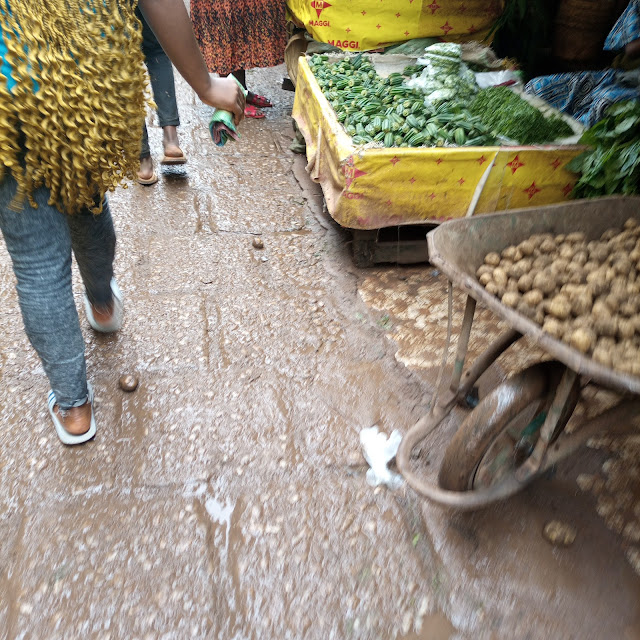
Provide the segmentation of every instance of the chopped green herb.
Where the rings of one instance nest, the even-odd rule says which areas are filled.
[[[474,114],[480,116],[485,124],[498,134],[522,144],[538,144],[551,142],[571,135],[573,131],[569,125],[558,116],[545,117],[541,112],[528,102],[506,87],[491,87],[480,91],[471,105],[469,110]]]

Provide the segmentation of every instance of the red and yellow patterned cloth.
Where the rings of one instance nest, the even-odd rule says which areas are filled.
[[[278,0],[191,0],[191,18],[199,45],[210,71],[225,76],[235,70],[278,65],[284,61],[284,52],[288,38],[286,30],[286,4]]]
[[[294,22],[306,29],[316,41],[331,44],[345,50],[371,50],[416,38],[438,37],[450,41],[464,41],[483,38],[503,11],[503,2],[499,0],[288,0],[287,5]]]

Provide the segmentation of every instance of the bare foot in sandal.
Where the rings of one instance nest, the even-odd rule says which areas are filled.
[[[65,430],[70,434],[75,436],[84,434],[89,431],[91,424],[91,403],[88,401],[83,405],[66,410],[61,410],[57,404],[54,406],[53,411]]]
[[[161,164],[180,164],[186,162],[186,158],[179,145],[177,130],[176,126],[165,126],[163,129],[163,139],[164,157]]]
[[[247,104],[245,108],[244,114],[246,118],[261,119],[265,118],[265,113],[253,105]]]
[[[150,185],[155,183],[158,179],[156,174],[154,170],[152,158],[149,156],[140,160],[140,167],[138,171],[138,182],[143,185]]]
[[[102,325],[107,325],[111,323],[113,319],[114,309],[114,303],[112,300],[108,305],[102,306],[95,306],[91,303],[91,307],[93,314],[93,316],[98,323]]]

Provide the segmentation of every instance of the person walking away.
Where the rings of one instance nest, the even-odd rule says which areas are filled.
[[[136,16],[142,24],[142,49],[150,80],[156,105],[159,124],[163,131],[163,148],[164,154],[161,165],[175,165],[184,164],[187,160],[179,145],[177,129],[180,123],[176,97],[174,77],[172,64],[145,19],[139,8],[136,8]],[[149,143],[147,127],[144,123],[140,159],[140,167],[138,171],[138,182],[143,185],[154,185],[158,180],[158,176],[154,169]]]
[[[71,253],[75,254],[85,289],[85,312],[93,329],[109,333],[120,328],[123,317],[123,297],[112,275],[116,239],[106,194],[125,179],[135,179],[139,164],[140,141],[130,131],[142,132],[146,105],[140,25],[129,0],[0,0],[0,173],[0,229],[12,261],[21,311],[27,336],[40,357],[52,389],[46,402],[57,433],[64,444],[80,444],[96,434],[93,390],[87,382],[83,340],[71,285]],[[211,106],[233,112],[237,123],[242,117],[245,105],[243,93],[233,78],[211,78],[199,50],[183,0],[140,0],[139,6],[170,59],[203,102]]]
[[[248,88],[246,82],[246,70],[251,68],[276,66],[284,61],[284,53],[287,42],[286,21],[286,3],[280,0],[190,0],[191,18],[196,36],[205,60],[210,71],[223,75],[233,74],[246,90]],[[273,106],[269,99],[248,90],[246,102],[245,116],[251,118],[265,118],[262,108]]]

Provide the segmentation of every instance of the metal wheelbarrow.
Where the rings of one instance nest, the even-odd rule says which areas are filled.
[[[430,410],[404,437],[396,457],[398,468],[410,486],[418,493],[442,505],[460,509],[477,509],[514,494],[602,431],[612,434],[628,431],[633,418],[640,415],[640,379],[604,366],[543,331],[538,324],[503,304],[478,282],[475,273],[489,251],[499,251],[539,233],[565,234],[576,231],[584,232],[588,240],[596,239],[607,229],[622,226],[629,217],[640,221],[640,198],[610,197],[459,219],[445,223],[428,234],[427,239],[431,263],[449,278],[449,325],[447,342],[434,398]],[[522,336],[526,336],[553,358],[517,372],[493,389],[467,415],[448,445],[439,470],[437,484],[421,477],[413,469],[412,452],[451,412],[455,405],[464,405],[477,381],[499,356]],[[490,344],[471,366],[464,368],[477,301],[491,310],[511,327]],[[569,434],[564,430],[587,384],[594,384],[616,392],[619,396],[617,404],[581,424]],[[468,294],[450,384],[446,391],[438,392],[447,363],[452,320],[452,292],[454,284]]]

